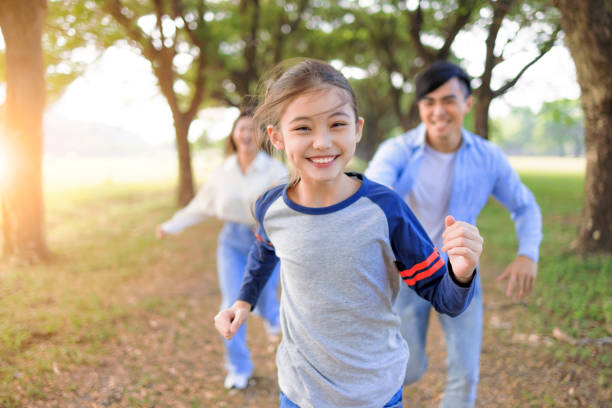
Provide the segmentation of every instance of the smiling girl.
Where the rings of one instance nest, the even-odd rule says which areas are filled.
[[[343,407],[360,408],[401,407],[402,385],[409,352],[399,330],[400,321],[392,306],[400,286],[399,277],[443,314],[457,315],[466,308],[473,294],[475,270],[482,248],[482,239],[475,227],[447,217],[444,248],[450,254],[448,269],[411,211],[397,194],[357,173],[344,173],[362,133],[364,120],[359,117],[354,92],[344,76],[325,62],[308,59],[278,70],[269,82],[254,118],[263,146],[283,151],[294,172],[291,183],[268,190],[254,205],[258,223],[256,244],[251,248],[244,280],[236,302],[215,317],[215,326],[224,337],[231,338],[247,317],[275,266],[281,259],[281,317],[282,339],[276,358],[282,407]]]

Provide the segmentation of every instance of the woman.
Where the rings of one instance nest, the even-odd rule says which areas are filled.
[[[242,112],[234,123],[226,144],[226,157],[221,166],[212,173],[203,187],[186,207],[176,212],[172,218],[157,227],[157,235],[159,239],[169,234],[177,234],[187,227],[197,224],[211,216],[226,221],[219,237],[217,253],[217,267],[222,300],[221,309],[226,309],[235,301],[243,278],[249,250],[256,238],[254,234],[255,222],[251,209],[255,200],[270,187],[285,180],[288,172],[281,163],[259,150],[255,141],[252,116],[252,112]],[[224,384],[225,388],[245,389],[252,373],[253,367],[246,341],[246,328],[242,328],[231,341],[225,340],[225,355],[227,374]],[[264,289],[262,301],[255,310],[264,320],[264,326],[270,335],[276,335],[280,332],[278,299],[277,298],[278,268]]]

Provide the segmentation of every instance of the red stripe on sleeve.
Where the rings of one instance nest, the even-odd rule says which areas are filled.
[[[263,240],[259,234],[255,233],[256,239],[263,243],[267,244],[268,245],[273,246],[272,243],[273,242],[270,242]]]
[[[401,278],[406,278],[410,276],[423,269],[427,268],[438,258],[439,254],[437,248],[434,248],[434,250],[426,260],[414,265],[409,270],[400,271]]]
[[[408,285],[413,285],[418,281],[426,278],[432,275],[440,269],[444,264],[443,260],[441,259],[440,259],[428,269],[424,270],[424,271],[419,273],[412,278],[410,279],[404,279],[404,282]]]

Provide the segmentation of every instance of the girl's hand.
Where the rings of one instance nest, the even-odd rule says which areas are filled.
[[[230,308],[223,310],[217,314],[214,318],[215,327],[225,339],[230,340],[235,334],[240,327],[246,320],[251,309],[251,305],[247,302],[238,300]]]
[[[466,283],[472,279],[473,272],[477,264],[482,251],[483,238],[480,235],[477,227],[467,223],[456,220],[450,215],[445,218],[445,224],[446,228],[442,235],[444,241],[444,245],[441,250],[448,253],[455,277],[461,282]]]
[[[156,227],[156,231],[155,234],[158,239],[162,239],[168,234],[162,229],[161,225],[159,225]]]

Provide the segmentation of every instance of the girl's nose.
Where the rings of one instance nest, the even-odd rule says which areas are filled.
[[[320,131],[315,133],[314,137],[313,146],[316,149],[322,150],[330,147],[331,145],[331,133],[326,130],[322,130]]]

